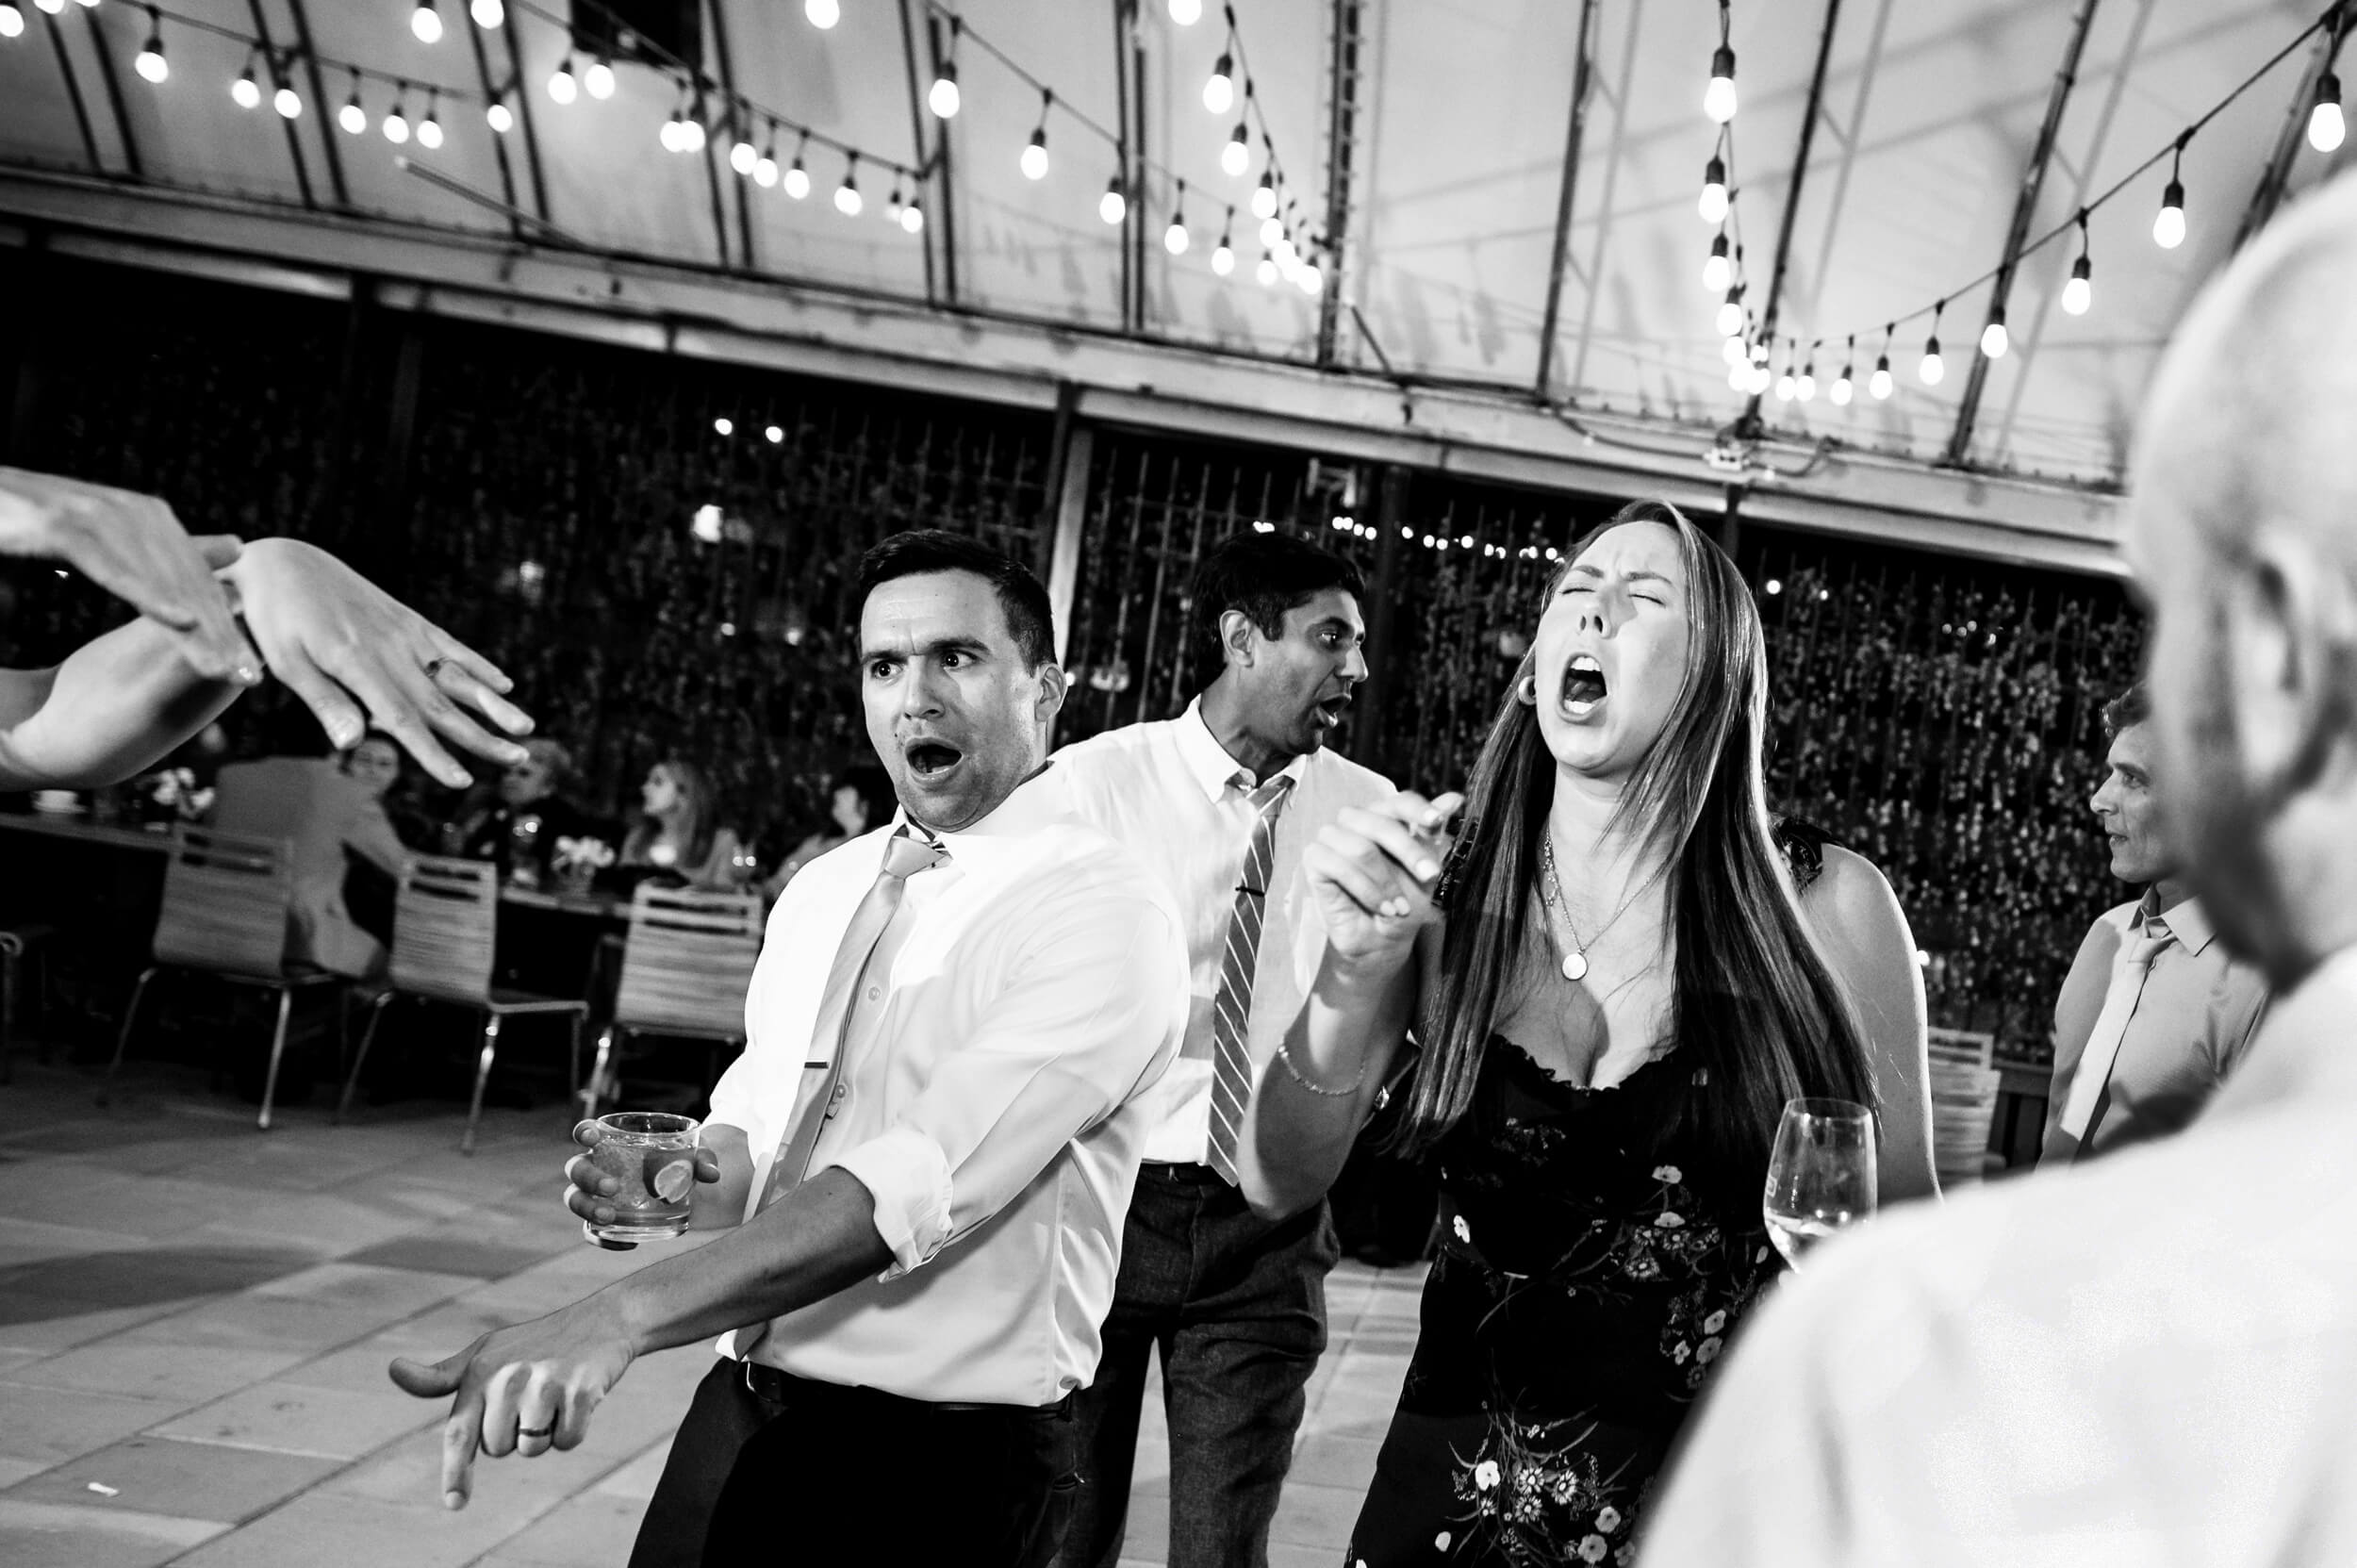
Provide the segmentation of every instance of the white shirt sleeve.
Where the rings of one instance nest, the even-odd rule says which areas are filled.
[[[897,1258],[887,1279],[921,1266],[1019,1197],[1067,1144],[1125,1102],[1165,1066],[1187,1014],[1184,939],[1167,911],[1148,899],[1124,892],[1107,897],[1057,898],[1012,936],[1007,973],[968,1040],[944,1057],[922,1092],[884,1132],[819,1164],[849,1170],[874,1198],[877,1230]]]

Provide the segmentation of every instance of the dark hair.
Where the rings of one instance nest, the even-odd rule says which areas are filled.
[[[685,808],[683,815],[686,841],[675,869],[691,876],[700,871],[709,858],[717,828],[716,793],[708,774],[699,767],[677,757],[666,757],[653,766],[669,771]],[[660,820],[642,811],[626,837],[619,861],[624,864],[645,863],[663,830]]]
[[[1565,571],[1603,532],[1624,522],[1652,521],[1675,530],[1688,582],[1690,627],[1683,683],[1662,735],[1636,769],[1616,811],[1620,821],[1641,824],[1667,867],[1669,927],[1674,946],[1671,1035],[1702,1086],[1691,1115],[1725,1177],[1716,1196],[1732,1202],[1756,1194],[1785,1100],[1810,1094],[1874,1102],[1866,1042],[1854,1011],[1804,923],[1789,873],[1772,838],[1761,761],[1766,711],[1766,650],[1756,608],[1735,565],[1707,536],[1664,502],[1627,504],[1565,556]],[[1525,935],[1557,768],[1533,712],[1513,689],[1535,667],[1526,652],[1500,706],[1468,784],[1467,826],[1452,862],[1442,957],[1427,982],[1419,1033],[1424,1049],[1397,1141],[1409,1153],[1430,1147],[1464,1114]]]
[[[1221,618],[1229,610],[1241,610],[1265,636],[1274,639],[1282,635],[1284,614],[1321,592],[1338,587],[1363,601],[1365,586],[1358,568],[1350,561],[1307,540],[1284,533],[1253,531],[1231,536],[1216,544],[1197,565],[1192,586],[1194,614],[1201,634],[1215,650],[1222,645]]]
[[[902,578],[936,572],[964,571],[981,577],[995,587],[1007,624],[1024,659],[1033,669],[1055,659],[1051,602],[1045,588],[1031,571],[1006,554],[972,537],[938,529],[918,529],[894,534],[868,550],[861,559],[857,586],[862,605],[878,586]]]
[[[2148,690],[2143,681],[2138,681],[2104,705],[2100,714],[2106,739],[2115,738],[2123,731],[2147,720],[2151,716],[2151,705]]]
[[[827,794],[830,803],[836,793],[849,788],[857,794],[865,812],[867,825],[871,830],[882,825],[890,818],[898,804],[897,795],[888,773],[881,767],[872,766],[853,766],[835,775],[828,786]]]

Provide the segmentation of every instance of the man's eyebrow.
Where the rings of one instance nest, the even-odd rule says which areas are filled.
[[[887,657],[899,658],[932,656],[949,652],[958,652],[987,656],[990,652],[989,644],[978,637],[961,635],[939,637],[912,648],[864,646],[860,656],[863,663]]]

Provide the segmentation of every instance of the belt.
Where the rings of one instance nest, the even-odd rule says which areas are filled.
[[[1199,1186],[1233,1187],[1228,1180],[1206,1164],[1193,1162],[1144,1161],[1141,1165],[1142,1174],[1150,1174],[1174,1183]]]
[[[822,1395],[858,1395],[923,1408],[931,1411],[1054,1415],[1067,1411],[1073,1401],[1070,1395],[1048,1406],[1031,1407],[999,1403],[919,1400],[860,1385],[847,1385],[802,1378],[768,1364],[742,1359],[738,1363],[747,1389],[758,1397],[776,1404],[791,1403],[798,1391],[815,1392]]]

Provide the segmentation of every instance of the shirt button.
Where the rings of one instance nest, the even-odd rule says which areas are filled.
[[[866,1000],[872,1003],[880,1001],[882,994],[882,987],[872,983],[867,989],[865,995]]]

